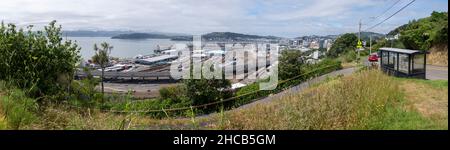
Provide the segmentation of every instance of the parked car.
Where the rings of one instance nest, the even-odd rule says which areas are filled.
[[[370,55],[369,56],[368,60],[371,62],[377,62],[379,58],[379,57],[378,53],[373,53]]]

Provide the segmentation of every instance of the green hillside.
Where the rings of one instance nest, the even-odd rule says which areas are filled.
[[[400,40],[406,48],[411,49],[415,49],[428,50],[434,46],[441,45],[447,45],[448,37],[448,12],[433,12],[430,17],[420,19],[411,21],[407,24],[399,27],[390,32],[389,35],[393,35],[400,34]]]

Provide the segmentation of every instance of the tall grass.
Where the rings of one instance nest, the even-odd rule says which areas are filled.
[[[21,129],[35,122],[37,119],[36,113],[38,109],[38,105],[34,99],[28,98],[22,90],[14,89],[11,89],[6,96],[0,97],[0,113],[4,116],[0,121],[5,125],[7,129]]]
[[[225,129],[277,129],[326,130],[330,129],[334,130],[349,129],[416,129],[418,124],[426,124],[427,120],[425,119],[416,112],[412,112],[402,109],[403,99],[403,94],[399,89],[398,82],[378,71],[374,70],[362,71],[351,76],[336,79],[309,89],[303,92],[286,96],[269,104],[259,105],[249,109],[231,112],[227,116],[228,122],[226,120]]]
[[[103,113],[95,109],[90,109],[89,107],[75,108],[59,103],[55,104],[51,103],[47,103],[38,105],[35,99],[28,97],[23,90],[10,86],[4,84],[6,83],[0,80],[0,129],[11,129],[15,130],[20,129],[52,129],[56,130],[69,129],[120,129],[120,123],[126,116],[114,114]]]

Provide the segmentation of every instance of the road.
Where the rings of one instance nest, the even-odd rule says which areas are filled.
[[[441,66],[427,65],[426,68],[426,79],[431,80],[448,80],[448,67]],[[364,59],[364,65],[369,66],[370,66],[370,62],[366,59]]]
[[[430,80],[448,80],[448,67],[435,66],[431,65],[427,65],[426,70],[426,78]]]

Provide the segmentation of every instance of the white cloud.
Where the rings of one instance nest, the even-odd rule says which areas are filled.
[[[196,34],[217,31],[226,31],[268,35],[293,36],[311,34],[333,34],[347,32],[353,32],[357,29],[356,25],[359,18],[364,17],[378,13],[389,5],[393,0],[279,0],[267,0],[263,1],[257,0],[182,0],[38,0],[2,0],[0,7],[0,20],[24,26],[30,24],[41,26],[45,25],[52,20],[57,20],[67,30],[87,29],[108,30],[160,31],[165,32],[176,32]],[[421,17],[425,16],[435,9],[448,10],[447,6],[440,5],[440,0],[432,2],[418,0],[420,4],[414,8],[404,11],[409,14],[415,13]],[[393,18],[390,23],[400,24],[415,17],[402,15],[402,18]],[[423,11],[414,11],[428,5]],[[380,33],[390,29],[380,28]]]

